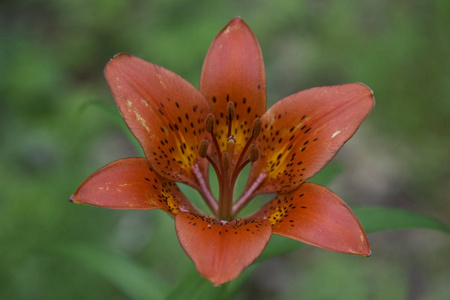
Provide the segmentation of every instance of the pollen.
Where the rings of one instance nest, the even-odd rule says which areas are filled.
[[[205,140],[203,140],[199,145],[199,155],[201,158],[205,158],[207,156],[207,152],[209,145],[209,141]]]

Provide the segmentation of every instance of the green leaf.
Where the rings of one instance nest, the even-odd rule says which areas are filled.
[[[414,229],[426,229],[442,231],[448,233],[449,231],[445,224],[434,218],[417,213],[396,209],[381,207],[363,207],[354,209],[355,214],[357,215],[364,228],[367,233],[389,230]]]
[[[128,258],[124,256],[101,247],[95,245],[80,243],[65,243],[52,246],[49,250],[56,253],[70,258],[85,266],[89,270],[96,272],[108,280],[129,297],[133,299],[163,299],[168,293],[170,289],[167,283],[163,281],[155,274],[148,270],[143,268]]]

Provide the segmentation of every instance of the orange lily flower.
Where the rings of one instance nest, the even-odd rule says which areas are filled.
[[[181,246],[193,261],[199,273],[216,285],[233,280],[262,253],[273,233],[329,250],[366,256],[370,255],[369,244],[362,226],[352,211],[339,197],[323,186],[305,182],[327,164],[354,133],[374,106],[372,91],[365,85],[357,83],[308,89],[285,98],[266,111],[266,84],[262,54],[257,40],[247,25],[239,18],[234,18],[217,36],[210,47],[203,66],[199,90],[171,71],[128,54],[117,54],[106,66],[105,75],[119,109],[128,127],[143,147],[145,158],[126,158],[110,163],[87,178],[70,198],[72,202],[118,209],[162,209],[174,217],[176,230]],[[176,182],[184,183],[198,190],[203,199],[211,210],[209,214],[194,207],[178,188]],[[276,193],[276,197],[250,216],[242,217],[238,215],[254,196],[263,193]],[[234,202],[233,195],[236,182],[241,171],[249,163],[251,168],[247,184],[241,196]],[[208,165],[214,168],[219,184],[219,196],[217,201],[210,190]]]

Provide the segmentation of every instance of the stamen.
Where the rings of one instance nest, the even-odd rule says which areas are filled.
[[[206,158],[210,164],[211,164],[215,171],[219,180],[221,180],[222,176],[219,166],[217,164],[207,153],[210,142],[208,140],[205,140],[201,141],[198,147],[198,152],[200,157],[202,158]]]
[[[252,198],[253,196],[253,192],[256,190],[266,177],[268,175],[265,173],[261,173],[256,179],[254,183],[246,190],[234,204],[233,206],[233,210],[232,215],[235,216],[245,207]]]
[[[209,141],[205,140],[204,140],[202,141],[201,141],[198,147],[199,156],[202,158],[205,158],[207,156],[207,152],[209,145]]]
[[[198,165],[193,165],[192,169],[196,177],[197,177],[198,183],[200,187],[199,191],[208,206],[213,213],[216,214],[218,210],[218,205],[214,197],[211,192],[207,183],[200,170]]]
[[[232,180],[237,180],[237,178],[240,173],[244,168],[247,165],[251,162],[253,163],[254,162],[259,158],[259,152],[258,148],[255,144],[251,144],[253,145],[250,145],[249,154],[249,158],[242,162],[242,164],[237,164],[232,176]]]
[[[232,102],[228,102],[227,109],[227,119],[230,121],[234,119],[235,117],[235,107],[233,103]]]
[[[245,161],[241,166],[241,164],[247,151],[249,147],[253,141],[259,134],[261,131],[262,125],[262,121],[258,118],[256,119],[255,119],[253,123],[252,134],[245,145],[237,161],[236,165],[240,172],[243,168],[249,161]],[[237,178],[238,174],[236,171],[233,174],[233,178]],[[258,151],[258,156],[257,155],[255,159],[256,161],[260,153]]]
[[[215,120],[215,116],[214,118],[213,114],[208,114],[206,118],[206,123],[205,125],[206,131],[210,133],[214,146],[219,158],[219,161],[223,160],[222,159],[222,154],[220,148],[220,147],[214,133],[213,132]]]
[[[262,129],[262,121],[258,118],[254,120],[251,133],[242,149],[237,161],[234,160],[236,143],[236,139],[232,132],[232,122],[236,117],[236,109],[234,103],[229,100],[226,110],[226,120],[228,129],[227,140],[225,149],[221,149],[213,129],[217,123],[213,114],[207,114],[205,128],[210,135],[211,139],[201,141],[198,146],[199,157],[207,159],[214,169],[218,177],[219,187],[219,197],[217,205],[215,208],[215,202],[212,201],[213,197],[205,191],[201,191],[204,198],[214,213],[220,218],[225,220],[229,220],[246,205],[256,186],[252,186],[248,191],[243,194],[237,204],[233,205],[233,195],[235,184],[240,173],[248,164],[256,161],[259,157],[259,149],[253,142],[258,136]],[[213,159],[208,153],[209,147],[211,142],[213,143],[215,152],[217,152],[217,158]],[[257,186],[259,185],[262,179],[258,178]],[[204,183],[201,187],[206,187]]]
[[[254,144],[253,143],[250,147],[249,154],[249,158],[250,162],[254,162],[258,159],[259,155],[259,151],[257,146]]]
[[[206,118],[206,131],[210,133],[212,133],[214,126],[215,119],[213,115],[212,114],[208,114]]]
[[[254,120],[253,125],[252,133],[252,137],[255,138],[258,136],[261,131],[262,125],[262,121],[258,118]]]

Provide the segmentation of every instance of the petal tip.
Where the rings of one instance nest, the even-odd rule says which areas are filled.
[[[119,61],[120,60],[125,59],[129,59],[135,56],[132,55],[127,53],[125,53],[121,52],[116,54],[111,58],[110,58],[104,69],[104,72],[106,75],[107,71],[107,70],[111,65],[112,64]]]
[[[362,233],[361,238],[361,240],[362,244],[360,249],[356,252],[354,254],[365,257],[370,257],[372,254],[372,252],[370,248],[369,242],[367,238],[363,228],[362,227],[360,224]]]
[[[362,82],[356,82],[361,85],[370,91],[370,92],[373,96],[373,91],[369,86]]]
[[[116,54],[109,60],[113,60],[118,59],[125,56],[127,57],[131,56],[130,54],[121,52]]]
[[[237,16],[233,18],[229,23],[229,24],[236,23],[245,23],[241,17],[242,16]]]
[[[375,103],[374,93],[372,89],[367,85],[361,82],[356,82],[368,91],[367,97],[368,96],[369,96],[371,101],[372,101],[372,107],[374,107]]]
[[[371,249],[366,249],[368,250],[365,250],[358,252],[352,254],[355,254],[359,256],[366,257],[371,257],[372,253]]]
[[[370,257],[372,255],[372,251],[371,250],[368,242],[366,238],[365,243],[361,249],[358,252],[354,253],[360,256],[366,257]]]
[[[366,243],[365,247],[366,245],[365,252],[362,254],[366,257],[370,257],[372,254],[371,248],[370,247],[369,242],[366,236]]]
[[[246,29],[250,30],[249,26],[246,23],[240,16],[237,16],[231,20],[223,30],[223,33],[228,33],[233,29]]]
[[[83,202],[76,200],[75,194],[74,194],[70,196],[68,200],[69,200],[69,202],[76,204],[84,204]]]

